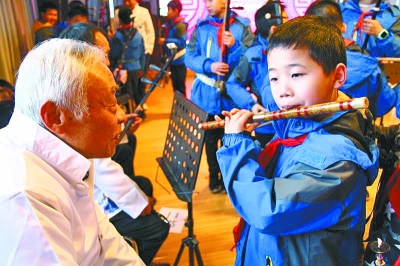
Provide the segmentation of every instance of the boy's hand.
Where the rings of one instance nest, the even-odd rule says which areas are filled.
[[[375,20],[370,18],[366,18],[364,21],[363,27],[362,31],[369,35],[375,36],[375,37],[384,29],[381,25],[379,21],[375,19]]]
[[[266,112],[267,111],[264,107],[257,103],[252,107],[252,112],[255,114],[262,112]]]
[[[127,80],[128,76],[128,74],[127,70],[116,68],[113,73],[114,77],[116,80],[117,81],[123,83],[121,84],[125,84]]]
[[[233,46],[235,44],[235,40],[231,32],[229,31],[224,31],[223,34],[222,38],[222,42],[223,44],[228,46],[229,48]]]
[[[211,71],[216,74],[220,76],[225,76],[225,73],[229,72],[229,65],[225,63],[221,62],[213,62],[211,66]]]
[[[124,123],[125,125],[129,118],[134,118],[134,121],[131,125],[128,132],[133,134],[139,127],[142,121],[142,118],[139,117],[138,114],[137,114],[131,113],[133,114],[128,114],[125,116],[125,120]]]
[[[241,110],[235,108],[230,111],[231,112],[225,111],[221,112],[225,117],[225,132],[226,134],[235,133],[240,133],[244,131],[252,132],[257,125],[257,124],[253,123],[249,124],[248,122],[252,117],[254,114],[251,112],[245,109]],[[219,116],[215,116],[216,121],[220,121],[222,120]]]
[[[158,44],[160,45],[164,45],[165,41],[165,38],[160,37],[159,39],[158,37]]]

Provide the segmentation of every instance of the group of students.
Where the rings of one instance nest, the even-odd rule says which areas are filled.
[[[231,11],[228,31],[222,30],[226,8],[224,0],[205,0],[209,16],[198,23],[187,46],[185,56],[176,60],[196,73],[190,100],[209,113],[208,120],[225,120],[225,128],[205,132],[205,146],[210,175],[210,192],[226,192],[241,219],[235,229],[236,265],[363,265],[363,236],[366,220],[365,206],[366,189],[378,176],[380,147],[373,141],[383,134],[392,147],[399,137],[399,127],[373,129],[372,117],[383,115],[398,104],[398,88],[391,89],[374,56],[399,56],[398,9],[383,2],[375,19],[362,18],[373,15],[362,10],[364,1],[351,0],[341,5],[325,0],[318,0],[309,7],[305,16],[284,22],[279,2],[270,1],[256,12],[257,37],[250,30],[248,21]],[[119,147],[121,128],[128,118],[118,105],[115,96],[117,85],[109,65],[107,53],[111,50],[105,33],[86,24],[79,24],[64,31],[65,39],[52,39],[36,47],[26,56],[19,69],[15,92],[15,110],[9,124],[0,131],[0,163],[3,179],[0,188],[0,209],[2,256],[8,264],[37,264],[100,265],[148,265],[167,235],[160,232],[157,244],[149,249],[147,244],[139,244],[139,257],[125,242],[109,221],[119,230],[138,217],[153,214],[152,189],[136,188],[134,184],[111,158]],[[371,110],[348,111],[274,121],[263,127],[248,122],[254,114],[263,111],[275,111],[330,102],[339,102],[362,96],[369,97]],[[177,42],[181,50],[185,49],[186,28],[179,16],[182,6],[174,0],[169,3],[170,25],[165,39],[159,43]],[[124,21],[124,9],[120,9],[120,18],[123,24],[120,36],[128,36],[132,30],[132,22]],[[251,136],[252,131],[267,136],[265,147]],[[90,28],[81,32],[85,42],[79,42],[68,36],[76,34],[83,27]],[[215,87],[220,78],[226,79],[226,93]],[[227,63],[220,62],[220,52],[223,46],[228,52]],[[124,186],[125,193],[114,193],[113,188]],[[131,236],[140,242],[140,229]],[[135,131],[141,122],[139,118],[130,130]],[[364,20],[352,24],[356,14]],[[103,210],[92,201],[97,198]],[[180,33],[179,39],[168,34]],[[127,11],[125,16],[131,18],[132,12]],[[395,264],[394,254],[389,263]],[[343,22],[354,27],[345,28]],[[365,38],[369,42],[363,50]],[[180,74],[176,80],[185,80]],[[166,222],[163,230],[169,230]],[[144,237],[153,237],[151,232]]]
[[[391,88],[376,57],[399,57],[400,39],[398,28],[400,19],[399,9],[384,2],[372,19],[375,2],[369,4],[367,13],[364,9],[364,1],[349,0],[341,5],[333,1],[319,0],[310,5],[305,16],[282,23],[285,16],[275,11],[284,9],[278,1],[270,1],[256,12],[257,37],[253,38],[248,21],[231,12],[230,29],[220,34],[226,9],[223,0],[206,0],[206,7],[210,14],[206,19],[199,22],[190,39],[185,58],[185,65],[196,73],[190,99],[209,114],[208,120],[225,120],[225,128],[206,131],[205,146],[210,175],[210,189],[211,193],[226,192],[241,220],[234,230],[236,250],[236,265],[361,265],[363,261],[363,235],[366,222],[365,203],[367,186],[372,184],[377,176],[379,165],[379,149],[369,134],[373,127],[373,118],[384,115],[395,106],[399,117],[399,87]],[[345,101],[354,97],[368,97],[371,111],[339,112],[334,114],[274,121],[263,127],[247,123],[259,111],[274,111],[325,103]],[[384,134],[393,147],[399,133],[397,125],[389,129],[376,128],[374,138],[382,139],[379,135]],[[227,75],[226,94],[217,87],[218,79]],[[224,44],[228,50],[228,63],[221,62],[220,52]],[[389,263],[394,264],[398,256],[397,250],[385,256]],[[254,130],[259,136],[255,142],[251,134]],[[364,263],[375,263],[375,258]]]
[[[107,39],[110,37],[110,51],[109,56],[112,69],[118,68],[127,71],[127,78],[122,82],[119,80],[122,86],[122,90],[130,95],[134,102],[136,107],[147,109],[147,105],[139,106],[145,94],[145,86],[140,82],[140,78],[146,75],[152,53],[153,53],[155,41],[155,32],[151,16],[147,9],[139,5],[139,1],[135,0],[124,0],[123,5],[115,8],[115,20],[112,26],[117,28],[116,33],[104,33]],[[58,37],[67,27],[77,23],[89,23],[87,8],[80,0],[70,2],[68,8],[67,20],[56,25],[58,10],[57,4],[51,1],[43,3],[39,8],[40,14],[40,18],[34,21],[33,32],[36,44],[50,38]],[[178,1],[171,1],[168,5],[168,9],[167,22],[164,26],[165,31],[162,36],[159,36],[159,43],[165,47],[165,44],[173,42],[177,45],[178,52],[183,55],[186,42],[186,24],[179,15],[183,5]],[[171,77],[174,89],[179,91],[185,95],[185,89],[186,69],[184,66],[182,56],[177,56],[175,60],[171,63]],[[171,55],[169,49],[164,49],[167,55]]]

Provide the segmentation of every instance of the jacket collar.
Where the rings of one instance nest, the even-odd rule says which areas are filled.
[[[30,151],[41,158],[63,177],[69,183],[74,186],[78,183],[82,183],[82,180],[85,176],[91,166],[91,161],[84,157],[54,135],[50,132],[17,110],[15,110],[8,126],[7,127],[11,132],[10,137],[16,147]]]

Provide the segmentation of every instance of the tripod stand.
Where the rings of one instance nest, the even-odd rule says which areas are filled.
[[[194,234],[194,226],[192,197],[193,191],[196,183],[204,140],[204,131],[198,129],[198,124],[206,120],[208,114],[185,98],[181,93],[175,91],[175,93],[165,145],[162,157],[156,159],[172,187],[178,198],[183,201],[187,202],[188,208],[188,219],[184,226],[188,227],[188,236],[183,239],[177,256],[174,265],[178,265],[185,246],[189,248],[189,256],[190,266],[194,266],[194,252],[196,255],[197,261],[199,266],[203,266],[203,264],[197,240]]]
[[[196,238],[194,234],[194,230],[193,228],[194,224],[193,217],[193,212],[192,201],[188,202],[188,218],[186,223],[185,224],[188,228],[188,235],[186,238],[182,239],[182,243],[181,245],[175,261],[173,266],[178,266],[179,262],[185,246],[189,248],[189,258],[190,266],[194,265],[194,253],[195,251],[197,261],[199,266],[203,266],[203,263],[198,245],[199,243]]]

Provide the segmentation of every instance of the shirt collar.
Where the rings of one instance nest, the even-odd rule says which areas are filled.
[[[77,152],[50,132],[17,110],[15,110],[8,126],[9,130],[13,131],[12,137],[17,146],[21,148],[24,148],[38,156],[51,166],[56,171],[69,183],[74,186],[78,183],[82,183],[82,180],[85,176],[91,166],[92,162]]]

